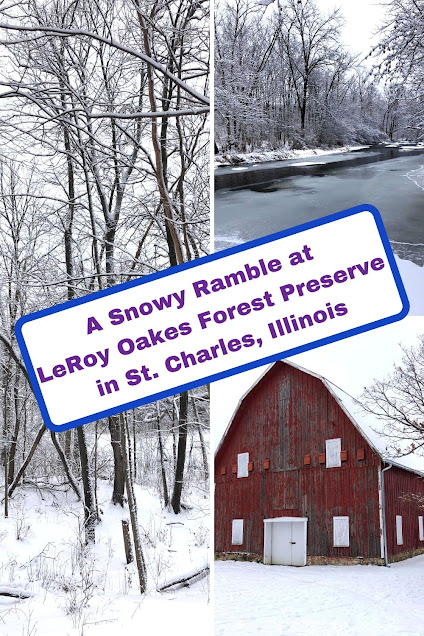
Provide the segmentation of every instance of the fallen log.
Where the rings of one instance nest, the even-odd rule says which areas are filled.
[[[205,577],[209,574],[209,566],[205,564],[202,568],[183,575],[180,575],[168,581],[156,589],[160,592],[166,591],[172,588],[187,587],[191,584],[198,581]]]
[[[4,587],[0,586],[0,596],[3,596],[16,598],[25,599],[29,598],[33,596],[33,593],[29,592],[29,591],[11,587]]]

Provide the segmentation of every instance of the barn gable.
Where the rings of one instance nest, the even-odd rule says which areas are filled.
[[[247,393],[242,398],[235,412],[216,452],[216,465],[222,463],[233,443],[234,437],[239,448],[255,448],[257,460],[268,460],[274,469],[288,470],[305,465],[312,449],[319,449],[319,455],[325,454],[325,440],[354,435],[358,448],[367,449],[365,461],[379,454],[372,441],[362,431],[350,414],[344,401],[335,392],[336,387],[323,378],[292,363],[278,361],[271,365]],[[379,463],[372,460],[372,465]],[[357,434],[351,429],[356,429]]]
[[[265,371],[245,394],[241,398],[222,438],[217,448],[215,456],[219,457],[221,447],[231,438],[238,426],[240,412],[246,408],[246,404],[263,388],[263,383],[267,380],[269,375],[274,373],[277,366],[283,364],[294,368],[311,377],[320,380],[328,390],[375,454],[379,456],[384,462],[388,462],[400,468],[411,471],[424,477],[424,458],[422,454],[411,453],[408,441],[402,445],[398,440],[395,447],[390,439],[384,434],[382,425],[373,416],[366,413],[362,410],[360,405],[354,398],[327,379],[292,362],[286,361],[279,361],[268,366]]]
[[[284,519],[296,518],[300,522],[292,525],[291,532],[303,533],[301,518],[307,522],[307,547],[309,560],[330,559],[349,559],[379,561],[383,556],[383,534],[381,488],[381,459],[386,459],[382,442],[358,413],[358,408],[352,398],[323,378],[291,363],[278,362],[268,368],[251,390],[242,398],[216,454],[216,548],[218,552],[243,552],[262,557],[264,548],[264,519],[265,523],[265,543],[273,532],[287,532],[288,525],[272,523],[279,518]],[[388,503],[391,515],[395,514],[397,501],[389,496]],[[413,517],[418,524],[417,512],[414,508]],[[402,550],[404,546],[397,546],[393,553]]]

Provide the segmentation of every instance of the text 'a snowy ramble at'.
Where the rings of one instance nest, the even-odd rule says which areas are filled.
[[[285,283],[279,287],[283,302],[287,302],[294,296],[302,297],[307,293],[312,293],[367,275],[372,271],[379,272],[386,266],[384,260],[379,257],[343,269],[339,269],[331,275],[327,274],[295,284]],[[266,264],[261,258],[258,265],[245,264],[244,269],[209,281],[200,280],[193,283],[193,288],[197,297],[214,292],[255,279],[262,275],[279,272],[282,268],[281,260],[273,259]],[[262,296],[214,311],[209,310],[197,314],[197,320],[202,330],[214,323],[219,325],[277,305],[271,292],[266,291]],[[344,316],[349,312],[344,303],[338,303],[333,309],[330,303],[326,303],[326,308],[301,316],[286,316],[278,318],[275,323],[267,323],[272,338],[284,335],[324,322],[327,318],[333,319],[337,316]],[[192,333],[193,329],[189,322],[184,322],[176,326],[169,326],[163,330],[148,329],[146,333],[135,339],[123,338],[117,344],[118,353],[125,356]],[[109,348],[104,350],[86,354],[85,356],[75,355],[67,357],[63,362],[54,366],[50,375],[45,373],[41,367],[36,368],[41,383],[98,365],[102,368],[107,367],[109,360]],[[108,314],[111,326],[143,316],[143,307],[148,303],[142,303],[138,308],[133,306],[125,309],[113,309]],[[150,305],[160,310],[172,306],[172,299],[176,298],[176,309],[183,308],[185,295],[183,290],[178,294],[173,294],[153,300]],[[213,348],[212,355],[203,348],[196,353],[197,362],[205,362],[217,357],[217,351],[221,351],[227,356],[227,348],[220,345]],[[88,320],[88,334],[104,328],[91,316]],[[291,265],[303,262],[300,251],[289,255]],[[179,355],[186,361],[192,359],[192,364],[196,364],[192,353],[181,351]],[[302,251],[308,260],[313,260],[310,247],[305,245]],[[168,371],[173,372],[182,368],[171,365],[167,358],[165,365]],[[246,334],[248,343],[241,346],[253,346],[252,334]],[[240,351],[239,346],[229,350]],[[184,367],[190,366],[190,362],[185,362]],[[116,322],[119,311],[120,321]]]
[[[268,237],[109,289],[24,317],[17,325],[16,332],[45,422],[53,431],[65,430],[239,372],[401,319],[408,312],[408,303],[390,246],[377,212],[364,206]]]

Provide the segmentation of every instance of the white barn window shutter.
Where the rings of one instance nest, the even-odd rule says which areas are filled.
[[[349,547],[349,516],[339,516],[337,517],[333,517],[333,547]]]
[[[243,543],[243,519],[234,519],[232,522],[232,545],[242,545]]]
[[[402,516],[398,515],[396,515],[396,533],[397,545],[403,545],[403,541],[402,522]]]
[[[326,468],[339,467],[341,466],[341,439],[339,438],[332,439],[326,440]]]
[[[419,539],[420,541],[424,541],[424,531],[423,516],[419,516],[418,518],[419,530]]]
[[[240,478],[244,477],[248,477],[248,472],[249,454],[247,451],[246,453],[242,453],[238,454],[237,461],[237,477]]]

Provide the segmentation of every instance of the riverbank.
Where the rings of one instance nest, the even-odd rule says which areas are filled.
[[[348,146],[329,148],[308,148],[297,150],[290,149],[286,146],[278,150],[268,150],[245,153],[237,152],[220,153],[215,156],[215,167],[238,165],[239,164],[256,164],[290,159],[309,158],[319,156],[343,153],[370,148],[370,145],[358,145],[356,146]]]
[[[221,165],[215,172],[215,191],[241,189],[245,188],[264,191],[269,191],[281,187],[275,183],[288,177],[305,176],[326,176],[333,171],[367,164],[387,161],[402,157],[424,155],[424,145],[404,144],[392,144],[364,147],[342,152],[328,152],[324,155],[318,155],[299,157],[291,159],[268,161],[261,163],[250,163],[231,165]],[[415,168],[419,168],[422,164],[418,164]]]

